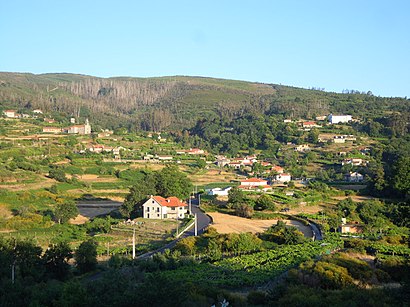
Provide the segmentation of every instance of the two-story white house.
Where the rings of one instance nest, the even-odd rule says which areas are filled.
[[[142,205],[143,209],[143,217],[149,219],[183,219],[187,211],[187,204],[184,203],[176,197],[164,198],[160,196],[153,196],[151,195],[149,199]]]

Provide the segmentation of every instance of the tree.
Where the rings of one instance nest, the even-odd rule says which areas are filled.
[[[251,206],[245,203],[238,203],[234,205],[235,210],[235,214],[238,216],[248,218],[252,217],[254,210]]]
[[[256,202],[255,209],[260,210],[264,210],[268,209],[273,211],[277,210],[276,209],[275,203],[271,197],[265,194],[263,194],[258,198]]]
[[[245,197],[243,191],[241,190],[237,187],[234,187],[228,191],[228,204],[232,206],[233,205],[238,204],[244,201]]]
[[[147,198],[148,195],[155,195],[157,194],[155,173],[146,172],[142,172],[142,176],[135,180],[135,184],[131,187],[128,195],[127,195],[123,204],[119,210],[121,214],[125,217],[130,218],[136,215],[140,215],[142,211],[142,205]],[[123,176],[121,172],[119,176]]]
[[[67,178],[63,170],[59,168],[53,168],[49,170],[49,177],[54,179],[60,182],[66,182],[67,180]]]
[[[71,201],[67,201],[67,202],[60,204],[57,205],[54,213],[58,223],[64,223],[68,222],[70,218],[75,218],[79,213],[78,209],[75,203]]]
[[[69,266],[68,262],[72,257],[72,251],[67,242],[61,242],[49,247],[46,251],[42,258],[49,272],[55,277],[59,279],[62,279],[66,277],[69,271],[70,266]]]
[[[157,192],[160,196],[167,197],[174,196],[183,199],[189,197],[191,191],[193,186],[191,182],[188,178],[184,173],[180,172],[176,166],[170,166],[163,168],[160,172],[156,173],[156,188]]]
[[[78,267],[79,271],[83,273],[94,270],[97,264],[97,246],[96,242],[92,240],[88,240],[81,243],[79,247],[75,253],[74,257]]]
[[[393,187],[405,195],[409,195],[410,193],[410,157],[408,156],[403,156],[398,159],[393,168]]]

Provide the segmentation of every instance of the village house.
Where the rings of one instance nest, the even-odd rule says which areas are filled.
[[[50,124],[52,124],[56,122],[54,119],[44,118],[44,122],[46,122]]]
[[[220,155],[215,157],[217,158],[216,159],[215,164],[219,167],[223,167],[227,165],[231,162],[227,157]]]
[[[43,111],[40,109],[34,109],[32,112],[35,114],[43,114]]]
[[[179,154],[198,155],[202,155],[205,154],[205,151],[201,149],[197,148],[191,148],[188,150],[177,150],[176,153]]]
[[[171,161],[173,160],[173,156],[171,155],[156,155],[155,158],[156,159],[160,161]]]
[[[304,145],[300,145],[295,147],[295,151],[302,152],[309,151],[310,149],[309,145],[307,144],[302,144]]]
[[[313,121],[307,121],[302,123],[302,127],[306,129],[309,129],[317,127],[321,127],[322,126],[318,125]]]
[[[343,165],[347,165],[352,164],[350,165],[357,166],[366,165],[367,163],[367,161],[363,159],[359,158],[352,158],[350,159],[344,159],[341,164]]]
[[[291,175],[287,173],[282,173],[275,176],[275,181],[282,183],[286,182],[290,182],[291,180]]]
[[[45,133],[61,133],[62,131],[62,129],[58,127],[43,127],[42,132]]]
[[[347,122],[352,121],[352,116],[350,115],[336,115],[330,114],[328,118],[330,123],[332,124],[345,123],[349,123]]]
[[[284,119],[283,122],[286,123],[292,123],[292,120],[290,119]]]
[[[153,196],[151,195],[149,199],[142,205],[143,209],[143,217],[149,219],[183,219],[187,211],[187,205],[180,200],[176,197],[164,198],[160,196]]]
[[[4,110],[3,113],[7,118],[16,118],[18,117],[17,112],[16,110]]]
[[[362,233],[363,231],[363,225],[361,225],[357,222],[350,223],[346,223],[346,218],[342,218],[342,222],[338,229],[338,232],[343,233],[351,233],[349,234],[358,233]]]
[[[275,166],[272,167],[271,170],[272,171],[276,172],[278,174],[283,174],[284,172],[284,168],[280,166],[275,165]]]
[[[240,182],[240,186],[237,188],[244,190],[249,190],[260,189],[265,191],[272,188],[271,187],[270,184],[269,186],[267,180],[262,179],[258,178],[248,178],[250,179],[242,180]]]
[[[316,115],[315,120],[320,121],[325,121],[326,120],[328,116],[326,115],[322,115],[324,116],[317,116]]]
[[[213,196],[228,196],[228,192],[233,188],[231,187],[228,187],[224,188],[219,188],[207,189],[206,191],[208,195]]]
[[[346,142],[346,139],[342,136],[334,136],[333,141],[335,143],[339,143],[337,144],[344,143]]]
[[[363,182],[364,178],[365,177],[361,174],[357,172],[351,172],[345,176],[346,181],[351,182]]]

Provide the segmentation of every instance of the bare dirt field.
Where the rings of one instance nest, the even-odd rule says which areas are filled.
[[[241,233],[243,232],[260,233],[266,230],[273,225],[277,223],[277,220],[253,220],[225,214],[221,213],[213,212],[208,213],[208,215],[212,217],[213,221],[212,227],[213,227],[220,233]],[[297,221],[289,220],[282,220],[288,225],[294,226],[297,228],[307,237],[312,237],[312,232],[310,228]]]
[[[89,174],[85,174],[80,176],[79,175],[80,180],[87,182],[114,182],[118,181],[118,179],[114,177],[100,177],[99,175]]]
[[[68,220],[70,224],[78,225],[85,224],[88,220],[89,222],[89,218],[86,217],[81,215],[78,215],[76,218]]]
[[[199,185],[203,185],[216,182],[230,182],[230,180],[232,180],[236,179],[236,178],[235,174],[224,171],[215,170],[211,169],[213,170],[209,170],[204,174],[195,174],[190,176],[190,178],[194,184]]]

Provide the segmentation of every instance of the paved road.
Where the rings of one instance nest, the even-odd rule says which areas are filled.
[[[322,234],[319,228],[314,224],[310,222],[309,223],[309,224],[314,234],[314,240],[323,240]]]

